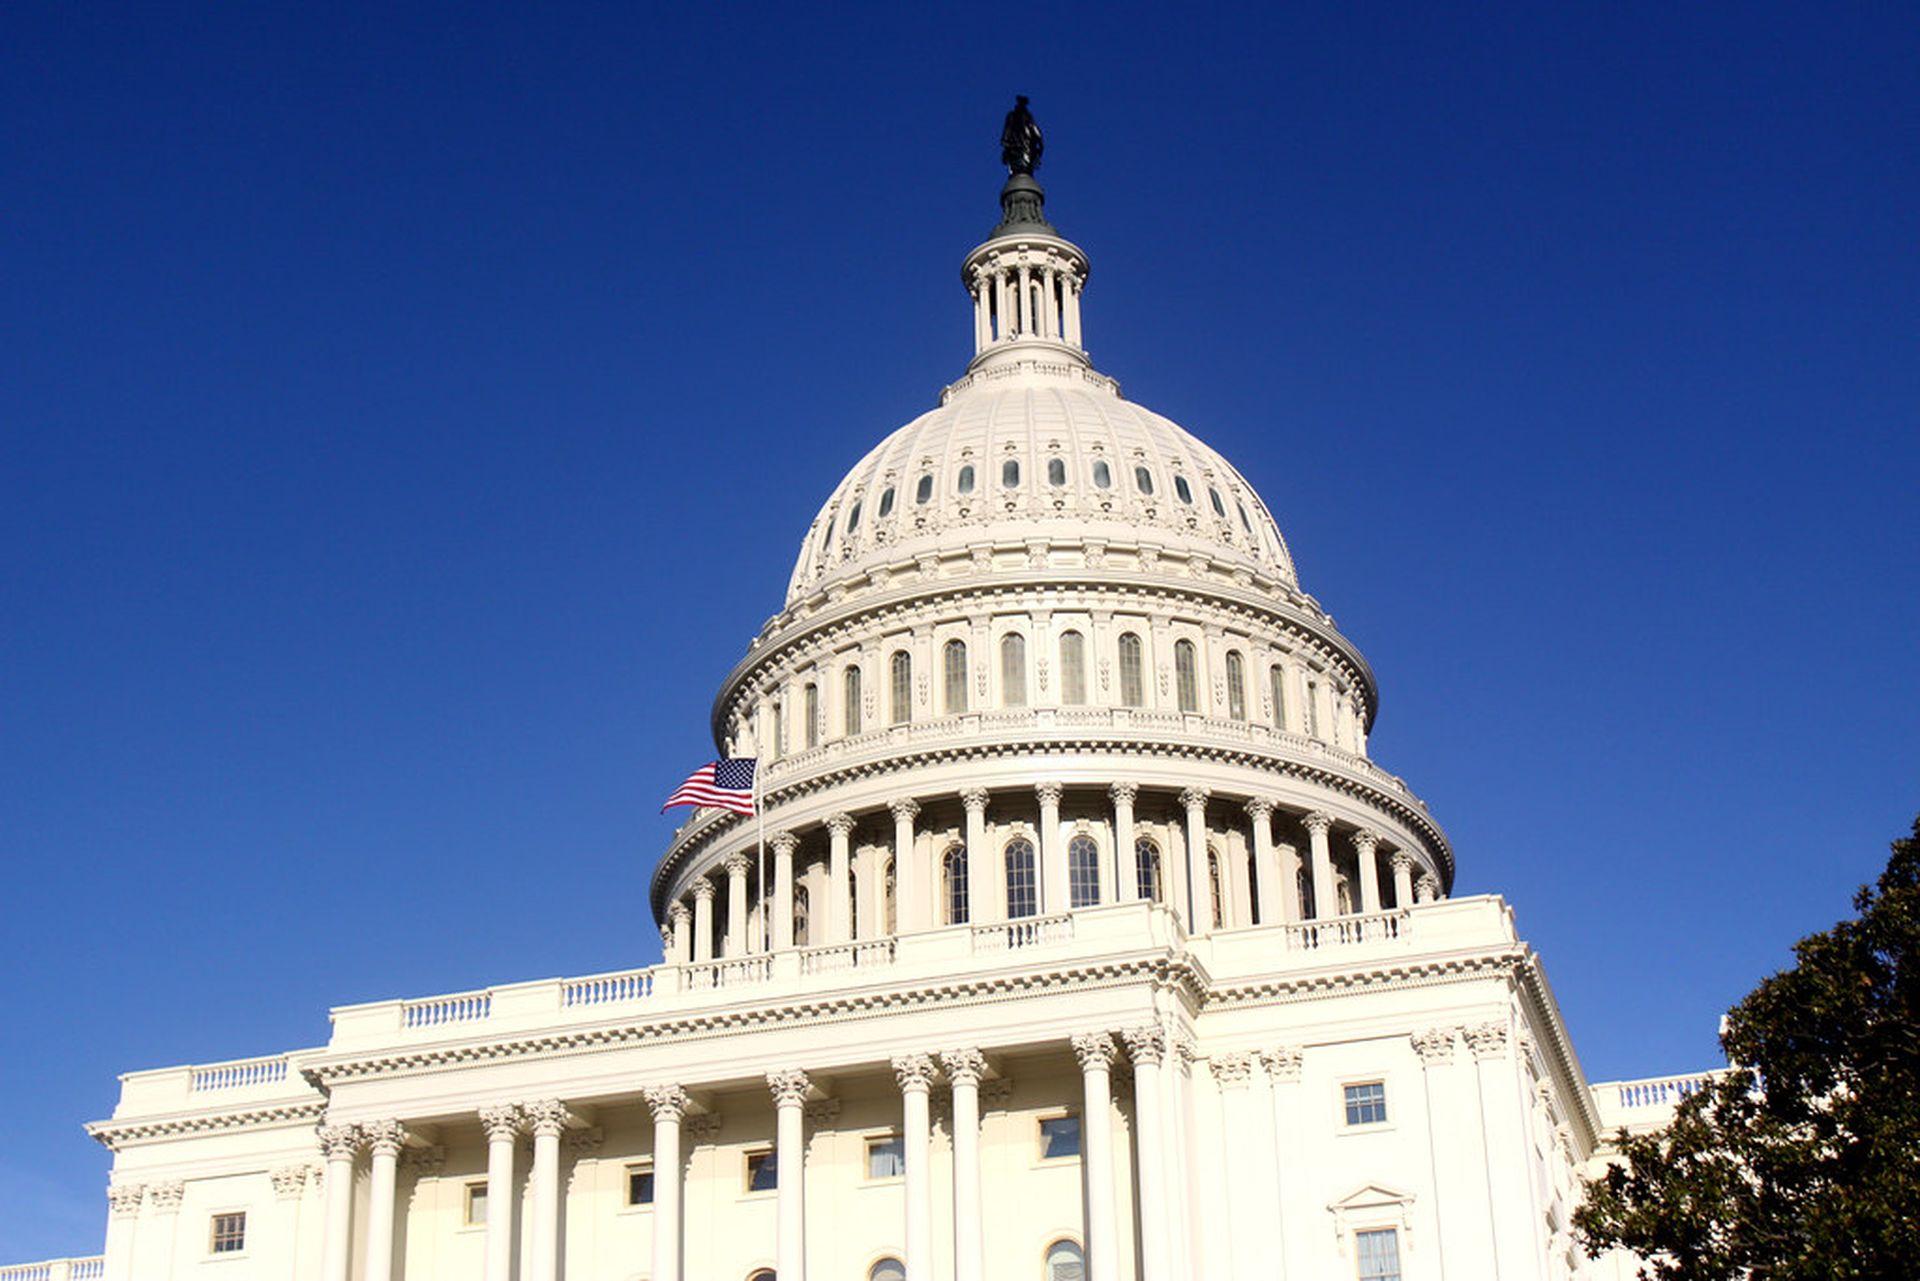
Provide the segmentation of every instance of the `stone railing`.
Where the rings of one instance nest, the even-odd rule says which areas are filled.
[[[822,974],[859,968],[869,968],[893,965],[896,956],[895,939],[889,938],[807,948],[799,953],[800,971],[802,975]]]
[[[1610,1088],[1615,1090],[1619,1108],[1626,1109],[1673,1106],[1686,1097],[1704,1088],[1712,1078],[1706,1074],[1692,1074],[1615,1083]]]
[[[771,957],[761,954],[706,962],[699,962],[680,967],[681,988],[693,991],[719,989],[766,982],[771,976]]]
[[[278,1083],[286,1080],[289,1068],[289,1056],[278,1055],[193,1067],[189,1090],[196,1093]]]
[[[1339,917],[1291,923],[1283,926],[1289,951],[1311,951],[1350,945],[1398,940],[1411,937],[1411,915],[1406,909],[1380,913]]]
[[[432,1027],[487,1019],[491,1014],[492,992],[487,990],[469,992],[402,1002],[402,1025],[407,1028]]]
[[[1014,950],[1051,943],[1072,941],[1074,934],[1074,919],[1071,915],[1061,914],[1051,916],[1031,917],[972,927],[972,943],[974,952]]]
[[[655,966],[643,969],[614,972],[581,978],[562,980],[562,1006],[568,1009],[643,1000],[653,995]]]
[[[0,1281],[97,1281],[104,1276],[104,1256],[82,1258],[71,1258],[0,1267]]]

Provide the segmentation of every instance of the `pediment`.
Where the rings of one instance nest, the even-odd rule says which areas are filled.
[[[1328,1209],[1336,1213],[1358,1210],[1410,1205],[1415,1199],[1413,1194],[1382,1185],[1369,1183],[1328,1204]]]

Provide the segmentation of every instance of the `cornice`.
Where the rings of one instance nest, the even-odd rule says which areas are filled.
[[[327,1106],[324,1097],[222,1112],[182,1112],[122,1122],[110,1120],[89,1123],[85,1127],[87,1134],[113,1152],[134,1144],[186,1136],[284,1125],[309,1124],[320,1120]]]
[[[1571,1101],[1574,1112],[1578,1116],[1585,1148],[1589,1153],[1598,1145],[1603,1133],[1591,1089],[1577,1056],[1537,954],[1522,944],[1523,958],[1513,969],[1516,986],[1527,1004],[1530,1024],[1544,1031],[1543,1053],[1561,1088],[1563,1098]]]

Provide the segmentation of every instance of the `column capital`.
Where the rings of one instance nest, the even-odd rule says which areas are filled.
[[[397,1157],[409,1137],[403,1125],[396,1119],[387,1118],[366,1122],[360,1125],[361,1136],[373,1155]]]
[[[1453,1060],[1455,1036],[1464,1029],[1441,1027],[1417,1030],[1410,1034],[1411,1044],[1424,1065],[1429,1068],[1446,1064]]]
[[[909,822],[915,819],[920,812],[921,806],[917,800],[910,797],[896,798],[889,803],[888,807],[896,823]]]
[[[1330,829],[1334,820],[1331,815],[1323,811],[1316,810],[1305,815],[1301,820],[1302,825],[1314,836],[1324,836]]]
[[[966,810],[970,813],[983,813],[988,803],[989,793],[987,788],[975,786],[961,789],[958,794]]]
[[[803,1103],[811,1087],[811,1082],[804,1072],[798,1069],[789,1068],[770,1071],[766,1073],[767,1084],[778,1107],[793,1106]]]
[[[1381,838],[1379,834],[1367,828],[1362,827],[1355,830],[1351,835],[1350,839],[1356,850],[1364,857],[1371,854],[1377,846]]]
[[[1504,1054],[1508,1038],[1508,1027],[1502,1022],[1489,1022],[1464,1029],[1463,1035],[1475,1059],[1482,1060],[1497,1058]]]
[[[573,1119],[565,1104],[557,1098],[548,1098],[521,1103],[519,1110],[524,1121],[534,1137],[557,1137]]]
[[[1246,1053],[1235,1052],[1216,1055],[1211,1062],[1212,1073],[1216,1081],[1224,1087],[1243,1088],[1247,1086],[1252,1063],[1252,1057]]]
[[[1041,805],[1058,805],[1064,794],[1064,784],[1058,781],[1049,780],[1038,783],[1035,788],[1035,793]]]
[[[494,1104],[481,1107],[478,1112],[480,1122],[490,1143],[516,1138],[522,1127],[521,1109],[516,1104]]]
[[[321,1125],[316,1132],[320,1147],[327,1160],[352,1160],[358,1153],[362,1141],[360,1129],[354,1125],[329,1122]]]
[[[1403,850],[1395,850],[1389,857],[1389,863],[1392,870],[1396,873],[1411,873],[1415,865],[1413,857],[1407,852]]]
[[[1439,898],[1439,883],[1436,877],[1431,872],[1420,875],[1415,885],[1415,901],[1419,903],[1433,902]]]
[[[147,1186],[147,1198],[156,1213],[173,1213],[178,1211],[184,1196],[184,1180],[175,1179],[155,1182]]]
[[[1247,800],[1243,806],[1246,813],[1256,822],[1265,822],[1270,817],[1277,807],[1273,800],[1263,797],[1255,797]]]
[[[670,924],[660,926],[660,934],[663,950],[670,950],[672,945],[673,931]]]
[[[951,1085],[978,1085],[986,1070],[986,1060],[981,1051],[975,1048],[958,1048],[941,1052],[941,1064]]]
[[[1076,1034],[1071,1038],[1071,1045],[1083,1071],[1110,1069],[1119,1051],[1110,1033],[1101,1031]]]
[[[1131,806],[1136,800],[1140,789],[1139,783],[1122,781],[1111,783],[1108,788],[1108,793],[1111,800],[1114,804]]]
[[[1260,1060],[1274,1082],[1295,1082],[1299,1080],[1304,1056],[1303,1047],[1295,1045],[1270,1048],[1259,1053]]]
[[[1189,787],[1179,792],[1179,801],[1182,807],[1190,812],[1197,809],[1203,809],[1210,798],[1210,790],[1204,787]]]
[[[145,1185],[138,1183],[119,1183],[109,1185],[107,1189],[111,1217],[120,1218],[132,1217],[137,1214],[145,1193]]]
[[[853,831],[857,821],[849,814],[842,812],[829,816],[825,821],[825,825],[831,834],[837,837],[845,837]]]
[[[689,921],[692,915],[691,910],[682,902],[677,900],[669,906],[668,917],[673,926],[677,927]]]
[[[930,1089],[936,1069],[930,1056],[920,1053],[911,1053],[893,1057],[891,1064],[902,1092],[926,1092]]]
[[[695,881],[689,890],[696,901],[709,902],[716,896],[716,887],[713,881],[708,877],[703,876]]]
[[[1164,1060],[1166,1049],[1166,1039],[1163,1029],[1154,1025],[1145,1025],[1138,1027],[1123,1029],[1120,1034],[1125,1043],[1129,1055],[1136,1065],[1147,1064],[1158,1065]]]
[[[691,1101],[686,1090],[677,1084],[663,1084],[646,1087],[643,1091],[643,1097],[655,1123],[679,1123],[691,1105]]]
[[[275,1167],[270,1173],[270,1178],[277,1200],[284,1201],[298,1200],[304,1193],[310,1173],[309,1165],[303,1163]]]
[[[791,855],[797,848],[800,840],[793,832],[784,830],[774,833],[769,839],[769,844],[776,854],[785,853]]]
[[[722,867],[730,879],[744,879],[752,868],[752,861],[742,852],[736,852],[727,857],[723,862]]]

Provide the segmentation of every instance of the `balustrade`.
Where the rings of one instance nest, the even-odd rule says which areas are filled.
[[[1343,916],[1288,924],[1284,927],[1287,948],[1291,951],[1320,950],[1331,947],[1396,940],[1408,937],[1410,933],[1410,915],[1405,910],[1371,914]]]
[[[273,1056],[193,1067],[189,1089],[192,1093],[197,1093],[281,1082],[286,1080],[289,1066],[287,1055]]]
[[[769,956],[759,955],[696,963],[682,967],[682,987],[686,990],[714,990],[768,981],[771,976],[771,962]]]
[[[1619,1105],[1624,1108],[1637,1108],[1671,1106],[1707,1085],[1710,1079],[1707,1075],[1690,1075],[1620,1083],[1617,1087]]]
[[[1060,915],[1030,917],[1010,921],[972,927],[972,945],[975,952],[1014,950],[1051,943],[1071,941],[1074,937],[1073,918],[1065,913]]]
[[[564,980],[562,987],[562,1006],[566,1008],[611,1004],[650,998],[654,991],[654,968],[649,968]]]
[[[800,955],[800,970],[803,975],[822,974],[857,968],[867,968],[893,965],[896,954],[895,938],[878,939],[804,949]]]
[[[402,1026],[409,1029],[435,1026],[487,1019],[491,1014],[492,995],[490,991],[483,990],[452,995],[405,1001],[402,1005]]]

